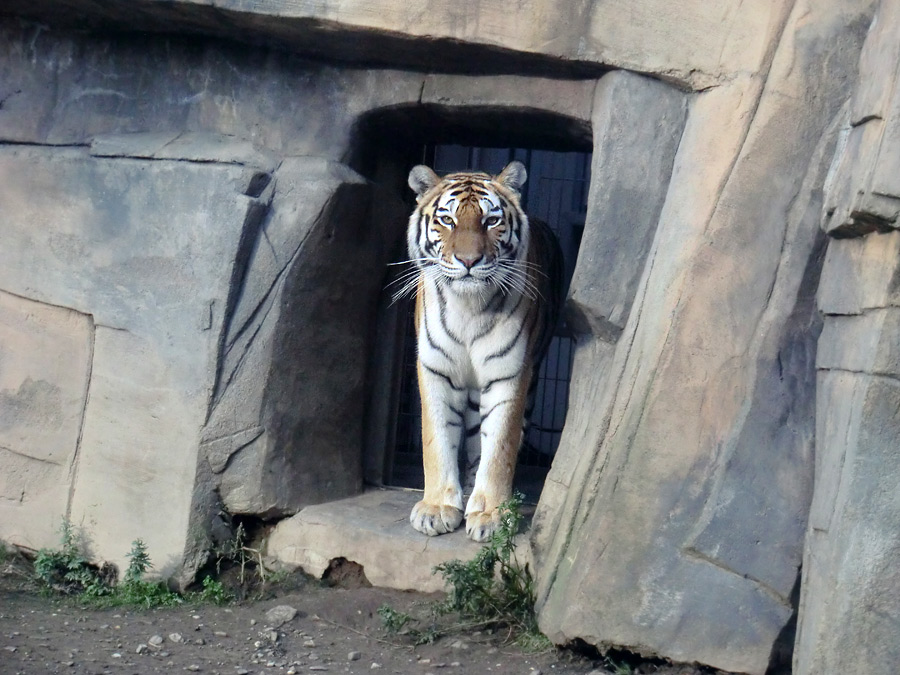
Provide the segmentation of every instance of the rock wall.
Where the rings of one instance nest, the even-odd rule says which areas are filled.
[[[856,90],[843,118],[843,141],[826,188],[823,227],[830,237],[817,302],[825,320],[817,352],[816,481],[805,545],[799,628],[794,659],[795,674],[843,672],[890,673],[900,661],[900,647],[896,638],[900,629],[900,489],[900,339],[900,219],[900,46],[895,38],[900,27],[900,2],[883,2],[865,43]]]
[[[774,642],[792,615],[791,593],[797,578],[813,480],[815,377],[813,365],[820,323],[814,302],[824,242],[818,228],[822,185],[837,142],[839,113],[853,82],[860,46],[871,17],[871,3],[858,3],[851,15],[847,3],[797,3],[765,71],[755,82],[714,89],[693,99],[650,252],[616,260],[584,250],[577,272],[589,278],[631,279],[634,261],[646,258],[639,287],[629,291],[603,287],[591,299],[597,320],[587,340],[580,341],[576,361],[603,362],[603,374],[577,367],[562,446],[539,504],[534,537],[538,566],[541,627],[556,641],[578,637],[603,646],[623,646],[644,654],[662,654],[680,661],[698,660],[734,672],[765,673]],[[597,227],[618,231],[620,205],[605,199]],[[577,308],[583,290],[578,287],[570,294]],[[714,158],[707,153],[713,142],[719,143]]]
[[[93,556],[122,564],[132,538],[143,537],[161,573],[187,582],[213,542],[217,512],[273,518],[357,493],[380,470],[369,405],[384,374],[372,370],[385,265],[403,244],[405,174],[424,140],[594,148],[588,215],[567,309],[578,340],[566,431],[536,512],[532,535],[541,627],[558,643],[574,640],[746,673],[764,673],[789,632],[801,562],[803,579],[795,665],[796,672],[894,672],[898,542],[896,534],[897,338],[898,92],[900,65],[898,3],[861,0],[746,3],[663,2],[566,4],[529,0],[512,12],[496,3],[429,3],[414,15],[397,2],[129,2],[10,0],[0,11],[0,491],[0,538],[30,548],[54,545],[64,516],[88,533]]]

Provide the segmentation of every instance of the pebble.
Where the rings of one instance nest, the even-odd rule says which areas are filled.
[[[202,638],[197,638],[193,640],[194,645],[198,645],[202,646],[206,644],[204,639],[201,637]]]
[[[362,654],[358,651],[350,651],[347,656],[348,661],[355,661],[360,660]]]
[[[162,645],[164,640],[161,636],[157,635],[153,635],[155,636],[150,637],[148,641],[149,645],[154,647],[158,647]]]
[[[265,616],[267,623],[272,626],[277,628],[285,623],[289,622],[295,618],[298,612],[297,608],[287,605],[279,605],[268,610]]]
[[[382,668],[382,665],[376,662],[372,662],[370,668],[370,670],[373,670]]]
[[[148,651],[149,648],[147,644],[143,643],[142,643],[137,646],[136,650],[135,650],[137,654],[142,654]]]
[[[255,626],[257,622],[257,620],[253,618],[251,618],[249,622],[250,624],[250,626]]]
[[[458,661],[454,661],[450,663],[451,668],[452,667],[460,667],[461,665],[462,664]]]
[[[221,638],[228,637],[228,636],[227,632],[223,631],[214,631],[214,635]]]
[[[242,667],[236,667],[235,671],[235,675],[250,675],[250,671]]]
[[[189,671],[196,672],[201,670],[199,666],[195,664],[191,664],[185,668]]]
[[[179,643],[183,642],[183,638],[181,634],[176,632],[174,633],[169,634],[168,638],[171,642],[175,643]]]
[[[450,645],[450,649],[461,650],[468,650],[470,645],[462,640],[457,640]]]
[[[4,648],[4,650],[9,652],[13,652],[17,651],[17,647],[13,646],[8,646]]]
[[[315,641],[311,639],[308,639],[304,641],[303,646],[307,648],[314,648],[317,646],[316,645]]]
[[[122,655],[119,653],[114,653],[110,656],[115,659],[122,658]]]

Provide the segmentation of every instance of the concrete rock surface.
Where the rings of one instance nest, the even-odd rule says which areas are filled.
[[[900,4],[883,0],[730,3],[641,1],[565,3],[424,2],[416,11],[392,0],[319,2],[8,0],[0,18],[0,538],[31,548],[54,545],[59,520],[67,516],[84,531],[91,556],[123,565],[131,540],[142,537],[159,572],[184,584],[231,531],[233,515],[281,519],[268,543],[270,554],[319,574],[338,556],[360,563],[371,583],[437,590],[432,564],[477,551],[456,535],[426,541],[409,529],[407,495],[362,493],[364,476],[378,483],[387,453],[364,444],[389,438],[386,424],[374,434],[371,407],[395,374],[371,366],[387,324],[379,324],[386,264],[402,250],[407,172],[433,140],[593,150],[588,216],[569,297],[568,320],[577,338],[568,423],[536,513],[532,536],[540,625],[557,643],[574,640],[751,674],[764,673],[789,639],[801,563],[804,569],[794,672],[890,672],[895,667],[900,557],[897,492],[900,206]]]
[[[900,4],[883,1],[863,48],[858,84],[844,121],[845,142],[836,157],[827,189],[823,227],[831,235],[817,300],[825,321],[817,353],[816,480],[806,539],[798,632],[794,654],[793,673],[863,672],[884,675],[896,671],[900,650],[896,637],[900,628],[900,530],[900,454],[897,447],[900,434],[900,301],[897,280],[900,275],[900,175],[897,164],[900,141],[900,53],[895,37],[900,27]]]
[[[871,18],[871,3],[857,3],[850,15],[846,3],[797,3],[785,26],[764,81],[739,83],[700,95],[692,104],[654,239],[633,302],[623,310],[610,303],[598,315],[628,317],[613,349],[590,343],[577,347],[609,364],[602,380],[583,368],[575,377],[598,378],[600,387],[573,386],[573,391],[590,391],[589,399],[573,402],[575,419],[592,409],[596,423],[565,428],[562,446],[592,444],[568,465],[554,464],[535,519],[540,626],[556,642],[579,637],[602,648],[622,646],[646,655],[663,654],[677,661],[697,660],[732,672],[765,673],[776,640],[790,618],[813,482],[815,343],[820,323],[814,300],[824,244],[819,230],[820,192],[838,137],[837,119],[850,90],[861,45]],[[615,269],[597,269],[590,277],[622,275]],[[715,139],[721,139],[713,162],[705,153]],[[613,225],[588,222],[588,229]],[[651,149],[633,149],[639,157]]]

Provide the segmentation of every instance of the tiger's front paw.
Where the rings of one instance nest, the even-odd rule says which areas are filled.
[[[429,536],[434,536],[451,532],[458,528],[462,520],[463,514],[461,509],[445,504],[432,504],[421,500],[413,508],[410,515],[410,522],[414,529]]]
[[[494,531],[499,527],[500,519],[499,503],[493,499],[489,499],[484,492],[476,491],[470,496],[466,508],[466,533],[469,538],[477,542],[486,542],[490,540]]]
[[[466,515],[466,532],[468,537],[476,542],[486,542],[490,540],[493,534],[500,525],[499,509],[494,509],[488,512],[473,512]]]

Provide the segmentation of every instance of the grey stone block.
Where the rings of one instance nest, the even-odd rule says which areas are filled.
[[[59,509],[75,522],[90,524],[91,555],[126,566],[129,541],[143,537],[160,572],[168,576],[181,566],[190,519],[201,431],[211,396],[231,280],[247,219],[259,202],[245,194],[250,173],[244,166],[212,163],[91,157],[86,150],[13,146],[0,149],[0,201],[4,264],[0,266],[0,289],[53,307],[34,312],[91,317],[95,326],[92,345],[65,353],[73,368],[87,356],[91,392],[81,414],[76,400],[68,402],[59,419],[74,417],[82,426],[72,486],[56,488],[66,505]],[[10,351],[9,372],[40,372],[25,350]],[[67,443],[75,444],[74,420],[65,420]],[[59,526],[56,522],[42,524],[43,531]],[[79,381],[79,397],[88,389]]]
[[[804,578],[793,672],[801,674],[855,672],[885,675],[895,672],[900,656],[900,643],[896,640],[900,613],[900,529],[900,501],[897,441],[900,436],[900,381],[893,378],[835,370],[822,372],[819,377],[817,453],[816,460],[817,479],[804,560]],[[896,341],[896,335],[885,332],[882,339]]]
[[[66,514],[71,491],[71,477],[78,449],[93,354],[94,327],[90,316],[0,291],[0,540],[34,550],[58,545],[60,525]]]
[[[408,5],[394,0],[373,0],[363,5],[348,0],[328,2],[269,0],[218,0],[214,6],[206,0],[178,0],[162,3],[145,0],[133,0],[128,4],[82,0],[6,0],[4,10],[55,23],[110,26],[136,31],[204,33],[235,40],[278,45],[283,50],[354,63],[361,62],[443,72],[522,72],[556,75],[594,75],[610,67],[651,73],[697,89],[714,85],[737,73],[754,72],[763,67],[770,42],[776,38],[791,4],[784,1],[710,9],[703,5],[645,0],[624,14],[614,2],[562,3],[546,0],[533,0],[512,12],[509,6],[486,0],[471,0],[464,8],[436,0],[423,0],[412,13]]]
[[[873,24],[860,58],[859,82],[847,115],[844,146],[839,154],[826,189],[827,195],[824,228],[836,237],[858,236],[871,232],[886,232],[900,227],[900,97],[900,90],[885,83],[897,79],[897,72],[900,67],[900,52],[897,48],[896,28],[900,21],[900,9],[895,2],[882,2],[879,7],[877,21]]]
[[[850,315],[861,314],[868,310],[887,307],[900,307],[900,279],[896,270],[896,262],[900,254],[900,233],[893,232],[884,234],[873,234],[857,238],[833,240],[828,245],[821,282],[818,291],[818,304],[822,312],[829,315]]]
[[[734,672],[765,673],[778,637],[792,615],[791,592],[797,580],[813,478],[814,344],[821,325],[814,297],[822,262],[824,239],[818,228],[822,185],[837,141],[837,118],[846,97],[871,14],[869,7],[857,6],[850,18],[840,2],[796,8],[786,25],[760,97],[732,99],[726,89],[693,99],[654,238],[603,383],[590,402],[577,404],[593,411],[598,428],[585,438],[568,486],[547,481],[536,518],[535,547],[541,628],[558,643],[577,636],[603,649],[619,647],[681,661],[696,661]],[[726,146],[735,152],[730,163],[723,160]]]
[[[314,64],[287,53],[146,34],[114,35],[89,38],[75,32],[45,31],[38,25],[0,19],[0,140],[29,143],[93,144],[97,154],[145,156],[252,163],[268,171],[268,161],[259,163],[259,153],[275,152],[278,157],[311,155],[340,160],[348,154],[351,128],[361,113],[384,106],[418,102],[424,75],[410,72],[340,68]]]
[[[271,205],[253,239],[222,348],[221,364],[210,418],[204,430],[204,447],[212,470],[219,475],[219,492],[225,507],[232,513],[250,513],[270,516],[296,513],[302,506],[356,494],[362,486],[363,379],[368,358],[368,339],[387,253],[385,247],[374,243],[387,235],[368,225],[369,188],[364,180],[346,166],[316,158],[286,159],[275,174]]]
[[[624,72],[614,72],[602,78],[597,85],[592,116],[594,140],[591,174],[595,177],[591,186],[585,228],[567,303],[567,319],[576,332],[592,334],[614,342],[625,325],[653,238],[667,190],[675,156],[681,137],[687,110],[684,94],[659,82]]]

